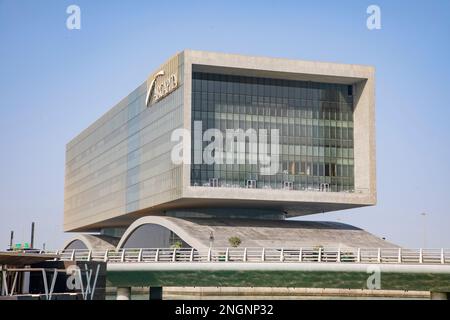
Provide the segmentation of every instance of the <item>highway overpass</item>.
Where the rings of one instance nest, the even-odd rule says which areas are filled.
[[[65,250],[57,253],[61,260],[107,261],[107,285],[122,288],[139,287],[169,287],[173,286],[206,287],[210,286],[227,287],[281,287],[403,290],[419,290],[437,292],[450,292],[450,249],[363,248],[353,249],[325,248],[216,248],[204,250],[167,248],[100,250]]]

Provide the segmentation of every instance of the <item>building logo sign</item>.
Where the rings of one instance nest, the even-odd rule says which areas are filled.
[[[161,70],[155,74],[150,84],[147,89],[146,102],[146,106],[149,106],[150,102],[154,103],[160,100],[168,95],[175,90],[178,86],[178,82],[177,73],[166,75],[165,71]]]

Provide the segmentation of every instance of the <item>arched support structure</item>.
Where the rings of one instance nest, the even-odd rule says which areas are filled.
[[[70,249],[75,243],[80,244],[89,250],[100,249],[115,249],[118,242],[119,242],[119,238],[101,235],[82,234],[78,234],[64,243],[63,249]],[[78,249],[80,247],[73,247],[74,249]]]
[[[238,237],[241,241],[241,247],[267,247],[290,248],[313,247],[319,246],[337,248],[357,248],[361,247],[378,248],[394,248],[398,246],[373,235],[362,229],[349,225],[341,223],[321,221],[264,220],[205,218],[180,218],[168,216],[146,216],[140,218],[130,225],[123,235],[117,247],[118,249],[134,247],[127,244],[128,239],[133,242],[131,237],[137,229],[146,225],[153,225],[155,232],[151,228],[147,228],[148,236],[143,234],[135,236],[145,238],[147,242],[144,247],[151,248],[161,247],[156,235],[158,227],[174,234],[189,246],[198,250],[206,250],[210,247],[229,247],[231,237]],[[152,235],[156,241],[152,242]]]
[[[353,248],[394,248],[398,246],[373,235],[359,228],[346,224],[322,221],[263,220],[247,219],[193,218],[180,218],[169,216],[145,216],[134,221],[125,231],[121,239],[103,235],[91,235],[81,234],[65,244],[66,249],[76,241],[81,242],[88,249],[156,248],[168,248],[177,242],[181,242],[182,247],[191,247],[200,251],[206,250],[210,247],[229,247],[231,238],[237,237],[241,242],[240,246],[251,248],[304,248],[308,247]]]
[[[183,220],[181,219],[163,216],[146,216],[137,220],[130,225],[125,232],[117,245],[117,249],[123,248],[125,244],[132,234],[140,227],[145,225],[150,224],[161,226],[173,232],[174,233],[190,246],[196,249],[203,249],[207,248],[199,239],[195,237],[188,233],[186,228],[184,228],[179,222]]]

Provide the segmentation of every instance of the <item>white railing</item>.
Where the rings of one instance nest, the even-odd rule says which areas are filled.
[[[138,262],[147,263],[170,262],[215,262],[219,263],[226,262],[279,262],[288,263],[293,262],[350,263],[374,263],[407,264],[450,264],[450,249],[417,249],[395,248],[356,248],[352,249],[334,248],[311,247],[307,248],[216,248],[200,250],[188,248],[145,248],[109,250],[68,249],[60,251],[39,251],[39,253],[54,254],[59,255],[59,259],[65,261],[103,261],[111,263],[119,263]]]

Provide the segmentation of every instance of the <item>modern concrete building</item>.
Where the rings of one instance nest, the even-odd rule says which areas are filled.
[[[103,237],[113,236],[120,237],[136,219],[152,216],[167,217],[148,224],[156,228],[147,233],[155,235],[155,243],[161,244],[166,233],[190,246],[189,240],[165,226],[163,221],[177,220],[188,229],[199,220],[205,225],[216,220],[232,219],[231,230],[242,222],[248,227],[251,219],[282,220],[289,217],[374,205],[376,201],[374,68],[369,66],[303,61],[186,50],[172,57],[152,74],[146,81],[67,145],[66,160],[64,230],[72,232],[100,232]],[[223,146],[224,154],[211,149],[211,145]],[[251,232],[241,234],[245,241],[251,241]],[[176,161],[176,156],[184,156],[184,162]],[[217,144],[223,137],[213,133],[223,132],[224,141]],[[213,156],[214,162],[208,161],[206,155]],[[264,148],[263,139],[269,143]]]

